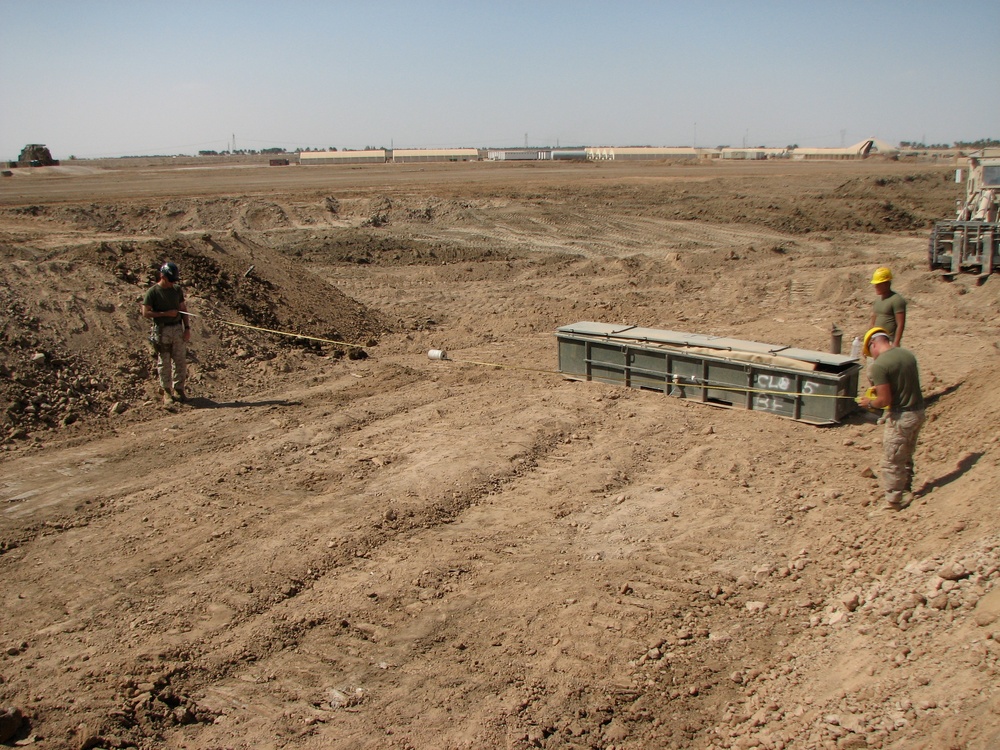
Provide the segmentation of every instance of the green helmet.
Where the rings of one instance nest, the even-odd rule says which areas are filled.
[[[159,273],[168,280],[173,283],[176,283],[179,279],[179,268],[174,262],[166,262],[159,268]]]

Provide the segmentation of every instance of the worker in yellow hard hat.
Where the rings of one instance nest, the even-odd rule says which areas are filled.
[[[873,309],[868,328],[880,327],[886,330],[894,346],[900,346],[905,324],[907,303],[904,297],[890,287],[893,278],[891,270],[887,267],[879,267],[874,271],[871,281],[878,298],[873,304]]]
[[[867,358],[872,356],[870,347],[872,339],[876,336],[883,336],[890,339],[889,331],[881,327],[872,327],[865,334],[862,344],[862,355]]]
[[[912,459],[919,431],[925,419],[924,405],[917,361],[910,350],[894,346],[885,328],[873,327],[865,334],[862,353],[875,359],[868,371],[875,390],[859,398],[858,402],[863,408],[886,409],[883,438],[882,482],[887,510],[900,510],[909,504],[914,470]]]

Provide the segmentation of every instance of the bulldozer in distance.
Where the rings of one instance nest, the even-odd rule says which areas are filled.
[[[970,154],[964,203],[959,204],[956,219],[936,222],[929,241],[929,263],[931,270],[942,269],[947,277],[960,273],[977,273],[985,278],[1000,268],[1000,162],[1000,148],[986,148]]]

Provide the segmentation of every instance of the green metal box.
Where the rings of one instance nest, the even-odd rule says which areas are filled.
[[[761,411],[813,424],[835,424],[855,411],[861,365],[856,359],[817,351],[707,335],[595,322],[580,322],[557,329],[559,370],[568,377],[649,390],[715,405]]]

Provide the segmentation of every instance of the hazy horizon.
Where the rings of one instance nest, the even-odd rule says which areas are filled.
[[[386,147],[409,148],[553,146],[693,146],[838,147],[874,137],[895,146],[902,142],[943,144],[997,137],[1000,112],[994,76],[1000,59],[994,1],[976,0],[960,5],[935,0],[810,3],[771,0],[756,2],[522,2],[318,2],[99,0],[1,0],[0,23],[7,33],[0,51],[0,159],[14,159],[27,143],[45,143],[56,159],[188,154],[204,151]]]

